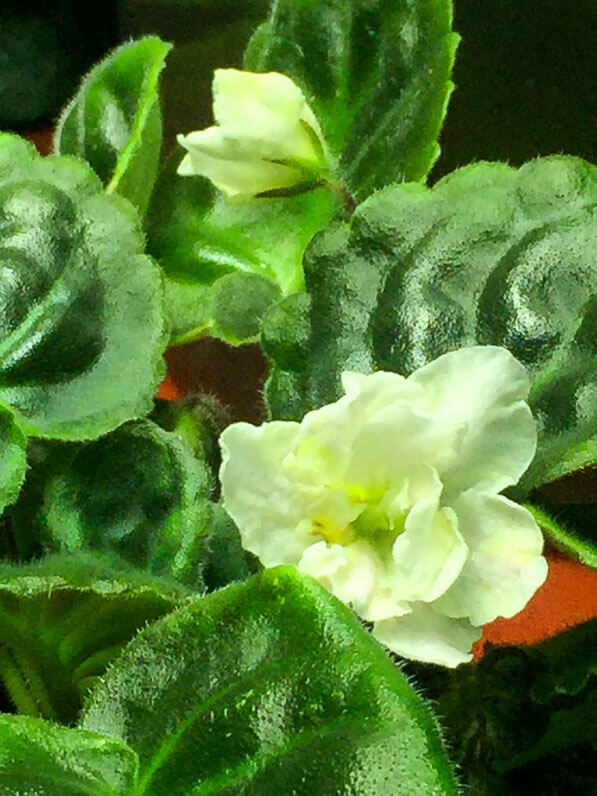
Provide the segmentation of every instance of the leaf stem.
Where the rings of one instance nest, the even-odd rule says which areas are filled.
[[[346,184],[341,178],[335,176],[330,178],[323,178],[320,184],[328,188],[337,194],[344,209],[348,217],[351,217],[357,208],[357,202],[355,198],[349,190]]]
[[[26,656],[18,655],[14,649],[10,650],[3,645],[0,649],[0,673],[10,697],[19,713],[36,717],[41,717],[47,719],[56,719],[56,714],[50,703],[39,675],[27,661]]]

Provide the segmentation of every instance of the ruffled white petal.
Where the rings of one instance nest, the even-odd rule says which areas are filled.
[[[242,159],[239,148],[232,143],[223,141],[220,132],[216,127],[186,136],[178,136],[179,143],[187,149],[189,154],[185,156],[176,171],[183,176],[201,175],[210,179],[216,187],[230,198],[250,197],[269,190],[291,187],[297,183],[297,170],[290,167],[254,159]],[[212,134],[210,130],[215,130],[217,135]],[[193,136],[195,143],[189,141]],[[203,139],[199,137],[209,133]]]
[[[458,453],[463,430],[431,423],[412,408],[406,401],[400,400],[383,409],[378,410],[373,417],[359,426],[353,425],[354,439],[346,465],[346,480],[375,486],[385,482],[391,483],[394,479],[409,476],[423,464],[434,468],[455,460]]]
[[[452,505],[458,517],[460,531],[468,546],[470,553],[459,577],[446,593],[434,602],[435,609],[451,617],[468,617],[473,625],[481,625],[494,620],[498,616],[509,618],[520,612],[546,578],[548,569],[546,559],[542,556],[543,540],[541,532],[530,512],[500,495],[487,495],[471,490],[458,497]]]
[[[406,521],[405,530],[395,541],[392,552],[396,566],[400,597],[412,601],[421,601],[429,602],[440,596],[453,584],[460,574],[468,554],[467,545],[458,530],[456,516],[449,508],[438,510],[437,500],[431,499],[419,503],[411,509]]]
[[[313,545],[306,549],[298,565],[299,571],[312,576],[339,599],[348,604],[367,622],[407,613],[410,609],[408,605],[396,599],[383,566],[375,552],[368,543],[361,541],[346,546],[336,544],[329,546],[322,542]]]
[[[281,462],[294,441],[299,429],[299,423],[277,421],[257,427],[244,423],[236,423],[226,428],[220,437],[222,460],[219,474],[224,507],[238,526],[244,547],[258,556],[267,567],[284,563],[297,564],[304,550],[313,540],[308,528],[296,531],[304,516],[304,507],[297,498],[296,490],[281,471]]]
[[[287,562],[315,577],[366,620],[375,622],[375,637],[403,656],[450,666],[471,660],[470,646],[481,635],[477,627],[499,616],[509,617],[520,611],[544,580],[547,570],[540,531],[529,512],[496,493],[518,479],[531,460],[536,442],[534,422],[525,402],[529,383],[524,370],[505,349],[478,346],[445,355],[406,379],[392,373],[343,373],[344,397],[305,416],[301,424],[276,422],[257,427],[234,423],[221,437],[223,456],[221,475],[224,504],[239,527],[245,547],[258,555],[266,566]]]
[[[438,613],[426,603],[415,603],[410,614],[376,622],[373,629],[373,636],[394,652],[406,658],[452,667],[472,660],[471,650],[473,643],[481,637],[483,631],[474,627],[466,620],[451,619]]]
[[[249,136],[259,140],[260,154],[265,157],[286,158],[308,161],[318,160],[318,153],[314,152],[312,139],[302,125],[301,120],[310,126],[323,145],[323,136],[319,125],[300,88],[287,76],[276,72],[264,73],[255,73],[229,69],[215,70],[213,85],[214,115],[218,124],[239,136]]]
[[[454,351],[440,357],[412,374],[407,381],[423,390],[414,401],[416,408],[429,414],[434,423],[444,427],[461,428],[464,423],[467,430],[463,437],[459,454],[452,466],[439,468],[446,492],[452,494],[471,488],[491,492],[499,492],[507,486],[516,483],[532,461],[536,447],[536,429],[530,409],[525,402],[530,387],[526,370],[506,349],[492,346],[475,346]]]
[[[316,174],[326,170],[330,160],[320,127],[301,90],[287,76],[277,73],[253,73],[230,69],[216,70],[213,83],[213,103],[216,125],[178,138],[179,143],[189,151],[178,168],[178,173],[185,176],[200,175],[208,178],[230,198],[240,200],[271,191],[290,188],[313,180]]]

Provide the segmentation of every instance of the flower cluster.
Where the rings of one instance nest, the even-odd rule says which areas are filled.
[[[244,546],[258,556],[266,567],[290,563],[319,581],[370,623],[376,638],[401,656],[451,666],[471,660],[471,646],[481,633],[479,627],[499,616],[510,617],[519,612],[547,577],[541,532],[529,511],[498,493],[519,480],[533,458],[536,445],[536,427],[526,400],[530,384],[524,367],[504,348],[479,345],[448,353],[406,377],[381,371],[366,375],[346,371],[341,377],[345,395],[335,402],[307,414],[301,423],[276,421],[257,427],[241,422],[230,426],[221,434],[222,464],[220,474],[225,508],[238,526]]]

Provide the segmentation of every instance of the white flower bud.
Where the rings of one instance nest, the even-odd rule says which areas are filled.
[[[179,143],[188,151],[178,168],[178,175],[204,175],[231,200],[240,201],[261,195],[287,193],[312,187],[328,169],[328,154],[321,129],[302,92],[288,76],[274,72],[261,74],[229,69],[215,71],[213,87],[215,126],[177,137]]]

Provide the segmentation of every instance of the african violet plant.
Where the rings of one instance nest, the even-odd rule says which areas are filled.
[[[124,44],[92,70],[59,120],[54,155],[42,160],[22,138],[0,136],[0,494],[2,513],[0,787],[3,793],[94,794],[381,794],[522,793],[563,767],[580,788],[594,761],[596,624],[592,621],[532,647],[495,648],[473,663],[470,647],[487,621],[519,612],[547,576],[542,535],[593,567],[597,550],[580,528],[551,517],[539,489],[597,463],[597,268],[595,264],[597,169],[577,157],[540,158],[517,169],[502,163],[475,163],[426,186],[449,96],[456,43],[448,0],[425,2],[278,0],[247,46],[244,71],[217,70],[214,81],[214,127],[180,131],[178,148],[162,164],[159,80],[170,46],[154,36]],[[163,376],[165,347],[206,335],[234,344],[259,341],[269,361],[264,424],[232,423],[213,397],[201,395],[170,403],[153,399]]]

